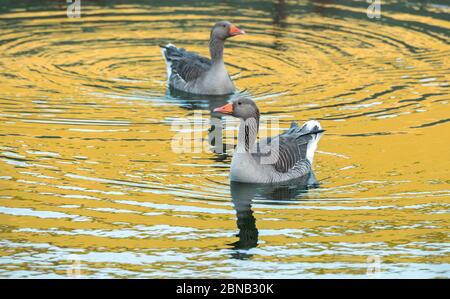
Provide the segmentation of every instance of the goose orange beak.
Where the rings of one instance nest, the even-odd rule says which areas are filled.
[[[229,32],[230,36],[234,36],[238,35],[245,34],[245,31],[240,29],[234,25],[232,23],[229,30]]]
[[[229,103],[225,105],[214,109],[214,110],[212,111],[217,112],[224,114],[232,114],[233,112],[233,105],[230,103]]]

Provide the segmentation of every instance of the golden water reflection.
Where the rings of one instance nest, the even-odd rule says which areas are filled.
[[[104,6],[96,3],[83,4],[81,19],[67,19],[64,7],[36,5],[35,11],[6,4],[0,15],[0,132],[1,136],[0,157],[0,276],[5,277],[65,277],[73,255],[81,259],[81,274],[91,277],[366,277],[368,256],[381,256],[381,277],[448,277],[450,272],[449,215],[449,123],[448,92],[449,70],[448,5],[427,5],[417,9],[392,1],[383,5],[381,21],[366,17],[364,3],[348,1],[345,5],[331,1],[251,1],[238,9],[239,2],[229,1],[218,9],[199,2],[189,7],[166,1],[158,7],[135,1],[127,5]],[[258,101],[263,118],[276,118],[284,129],[293,121],[318,119],[327,131],[321,141],[315,160],[316,187],[290,186],[275,190],[230,186],[228,179],[230,156],[208,152],[176,154],[171,147],[173,121],[196,122],[195,113],[201,111],[207,124],[210,110],[223,100],[193,99],[166,93],[165,68],[158,45],[167,41],[206,55],[209,28],[218,18],[231,20],[248,32],[245,37],[228,42],[225,53],[227,66],[238,87]]]

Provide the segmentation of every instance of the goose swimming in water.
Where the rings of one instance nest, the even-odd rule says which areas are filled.
[[[232,158],[230,176],[231,181],[250,183],[277,183],[290,181],[309,175],[312,170],[313,157],[319,140],[324,132],[319,122],[314,120],[308,121],[301,128],[293,121],[289,129],[280,135],[261,140],[256,144],[256,139],[259,127],[259,123],[260,115],[259,110],[255,102],[247,98],[239,98],[213,111],[236,117],[240,119],[240,124],[238,136],[238,143]]]
[[[161,46],[164,58],[167,65],[167,75],[168,85],[172,88],[186,92],[195,94],[208,95],[225,95],[235,92],[235,87],[225,67],[223,56],[224,50],[224,43],[227,38],[246,33],[229,22],[222,21],[215,24],[211,30],[209,48],[211,59],[199,55],[193,52],[189,52],[182,48],[178,48],[172,44]]]

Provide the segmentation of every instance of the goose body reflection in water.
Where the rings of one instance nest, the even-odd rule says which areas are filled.
[[[248,259],[253,256],[248,250],[258,246],[258,236],[259,234],[252,206],[253,202],[263,203],[268,205],[273,204],[290,204],[285,201],[295,200],[300,198],[307,193],[309,188],[315,188],[319,186],[313,171],[308,176],[304,176],[298,179],[282,184],[275,185],[261,184],[253,184],[230,181],[230,188],[233,206],[236,212],[238,235],[237,233],[238,240],[230,244],[233,250],[231,257],[238,259]]]
[[[166,97],[175,99],[182,104],[182,107],[189,110],[206,110],[218,117],[221,115],[218,113],[213,113],[213,110],[218,107],[224,105],[228,102],[237,97],[243,96],[248,94],[245,92],[238,92],[230,94],[224,95],[201,95],[189,93],[182,91],[176,89],[172,87],[169,87],[166,92]]]
[[[250,95],[246,92],[238,92],[226,95],[201,95],[184,92],[169,86],[166,93],[167,97],[173,98],[182,103],[183,108],[194,111],[197,110],[207,110],[210,114],[210,127],[208,131],[208,142],[212,147],[212,151],[217,154],[223,154],[227,152],[227,150],[234,148],[234,145],[225,143],[223,137],[223,126],[222,122],[223,114],[214,111],[215,108],[222,106],[229,102],[239,98],[249,97]]]

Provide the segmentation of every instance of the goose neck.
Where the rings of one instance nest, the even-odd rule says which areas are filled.
[[[256,141],[259,128],[259,116],[254,118],[249,118],[245,120],[241,119],[240,124],[239,130],[238,137],[237,151],[242,153],[243,152],[250,152],[252,151]]]
[[[224,40],[212,37],[210,40],[209,45],[210,54],[213,64],[223,64],[224,43]]]

